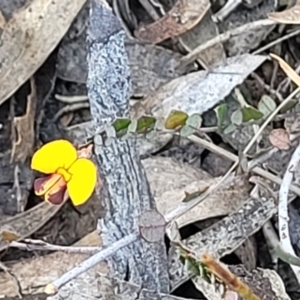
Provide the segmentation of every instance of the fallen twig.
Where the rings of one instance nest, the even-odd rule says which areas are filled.
[[[214,38],[197,47],[188,54],[181,59],[180,64],[181,67],[185,66],[197,59],[200,53],[205,50],[218,43],[223,43],[229,40],[231,37],[236,36],[243,33],[243,32],[263,27],[277,24],[276,22],[266,19],[265,20],[261,20],[250,23],[245,24],[239,27],[235,28],[217,36]]]
[[[266,84],[262,78],[257,74],[254,72],[250,75],[255,79],[256,79],[263,88],[271,94],[275,95],[280,102],[282,102],[284,100],[282,96],[277,90],[273,89],[270,85]]]
[[[88,101],[88,96],[86,95],[67,96],[62,95],[58,94],[55,94],[55,99],[65,103],[72,104],[80,102],[84,102]]]
[[[54,119],[53,117],[54,122],[58,121],[60,117],[62,117],[65,113],[72,112],[76,110],[85,109],[89,108],[90,106],[88,102],[78,102],[76,103],[67,105],[63,107],[55,114]]]
[[[300,29],[297,29],[291,32],[286,35],[279,38],[274,41],[273,41],[262,47],[253,52],[253,54],[259,54],[268,49],[286,40],[299,34],[300,33]]]
[[[298,88],[289,95],[268,117],[260,127],[252,138],[247,145],[243,151],[243,155],[244,153],[246,155],[263,131],[280,110],[292,100],[294,96],[298,94],[300,90],[299,86]],[[235,162],[227,172],[222,179],[215,187],[215,189],[219,187],[219,186],[235,169],[238,165],[239,163],[239,159],[237,160],[234,159]],[[277,180],[277,184],[280,179],[267,172],[265,173],[265,171],[261,169],[260,170],[256,170],[256,173],[263,176],[262,173],[263,173],[268,176],[267,178],[275,182],[274,180]],[[191,140],[199,139],[195,136],[191,136],[193,137],[187,137]],[[211,146],[209,142],[203,140],[202,142],[206,142],[207,145]],[[297,193],[299,196],[299,189],[297,188],[298,192]],[[272,177],[273,179],[270,178]]]
[[[285,106],[300,92],[300,88],[299,87],[293,91],[283,102],[281,102],[279,106],[271,113],[252,138],[248,144],[245,148],[243,152],[245,154],[250,150],[252,146],[263,131],[271,121],[281,109]]]
[[[72,279],[78,276],[94,266],[105,259],[112,256],[115,252],[124,247],[127,246],[135,241],[139,238],[139,234],[135,233],[127,236],[121,239],[109,246],[105,248],[101,251],[95,254],[74,268],[64,274],[56,280],[46,286],[44,292],[47,294],[55,294],[60,287]]]
[[[103,248],[104,247],[82,246],[64,246],[47,243],[41,240],[25,239],[23,242],[13,241],[9,244],[10,247],[15,248],[16,248],[28,251],[61,251],[71,253],[83,253],[94,254],[102,250]]]
[[[231,160],[237,164],[239,160],[238,156],[212,143],[205,140],[194,135],[190,136],[188,139],[195,142],[199,144],[205,148],[215,153],[227,158]],[[251,161],[250,160],[248,167],[249,170],[251,170],[258,175],[270,180],[275,183],[280,185],[283,181],[278,177],[263,169],[259,167],[255,167],[255,164]],[[298,195],[300,195],[300,188],[292,184],[291,183],[290,190]],[[264,157],[267,159],[268,155]],[[255,163],[257,163],[257,160],[255,160]]]

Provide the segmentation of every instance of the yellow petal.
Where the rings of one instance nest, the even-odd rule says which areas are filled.
[[[86,202],[92,194],[95,188],[96,183],[97,179],[97,171],[96,167],[92,161],[88,159],[84,158],[80,158],[67,170],[72,176],[70,180],[67,184],[67,188],[71,199],[74,205],[77,206],[82,204]]]
[[[50,142],[44,145],[34,153],[31,163],[31,169],[47,174],[54,173],[58,168],[62,168],[67,169],[74,163],[77,158],[77,152],[75,148],[69,141],[65,140],[55,140],[57,141]]]

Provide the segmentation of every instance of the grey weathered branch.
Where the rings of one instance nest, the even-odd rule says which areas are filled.
[[[178,297],[145,289],[143,289],[138,285],[114,278],[110,278],[100,274],[96,274],[96,272],[88,272],[76,278],[61,288],[58,295],[46,298],[49,300],[56,300],[65,299],[80,300],[84,299],[95,300],[103,299],[116,300],[193,300],[191,299]]]
[[[90,14],[90,24],[88,36],[88,92],[95,133],[104,131],[117,117],[127,117],[129,113],[130,83],[131,85],[129,66],[124,44],[125,33],[118,19],[110,9],[92,0]],[[124,140],[114,139],[105,145],[99,142],[99,136],[96,135],[94,140],[96,159],[99,171],[99,175],[103,182],[100,198],[105,211],[104,216],[99,225],[100,233],[105,247],[138,230],[138,217],[143,211],[155,208],[155,202],[150,190],[146,175],[137,151],[135,139],[131,138]],[[149,243],[141,239],[117,252],[108,262],[112,275],[120,279],[127,277],[129,281],[149,290],[156,290],[165,293],[169,293],[169,280],[166,249],[163,241],[156,243]]]

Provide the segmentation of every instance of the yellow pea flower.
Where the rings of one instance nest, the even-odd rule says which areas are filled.
[[[31,163],[31,167],[32,169],[49,175],[43,178],[39,178],[35,180],[34,185],[35,194],[39,196],[44,196],[44,199],[52,204],[58,205],[63,202],[65,193],[68,192],[71,200],[75,206],[81,205],[87,201],[92,194],[95,188],[97,180],[97,172],[96,167],[90,159],[83,157],[79,157],[75,147],[68,140],[55,140],[44,145],[34,153]],[[83,156],[87,156],[86,155],[83,151]]]

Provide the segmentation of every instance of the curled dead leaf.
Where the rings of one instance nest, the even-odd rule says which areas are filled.
[[[270,55],[273,59],[277,60],[279,64],[282,69],[291,80],[299,86],[300,86],[300,77],[282,58],[272,53]]]
[[[132,118],[139,118],[145,115],[150,115],[156,118],[167,118],[170,114],[172,110],[182,111],[186,113],[190,116],[193,114],[202,114],[213,107],[230,94],[233,88],[242,83],[249,75],[253,71],[265,61],[266,56],[245,54],[227,58],[226,62],[212,69],[211,72],[203,71],[193,72],[175,79],[162,86],[154,93],[148,96],[144,100],[137,103],[132,110]],[[222,76],[222,80],[220,80],[220,73]]]
[[[272,145],[277,148],[281,150],[288,150],[290,147],[290,138],[289,134],[285,129],[279,128],[280,129],[276,129],[272,130],[269,136],[269,139]]]
[[[13,17],[6,23],[0,37],[0,80],[1,84],[0,95],[0,105],[9,98],[23,83],[27,81],[44,62],[66,33],[75,17],[86,2],[86,0],[64,0],[60,1],[44,0],[28,1],[28,5],[25,5],[14,13]]]
[[[137,30],[135,31],[135,35],[138,39],[144,43],[157,44],[171,37],[179,35],[191,29],[198,24],[207,12],[210,7],[210,1],[206,0],[192,0],[188,1],[178,0],[170,11],[161,18],[153,23],[142,26]]]
[[[268,18],[271,20],[275,21],[282,24],[300,24],[300,17],[299,12],[300,8],[300,4],[298,1],[294,6],[283,11],[279,12],[273,12],[268,14]]]

